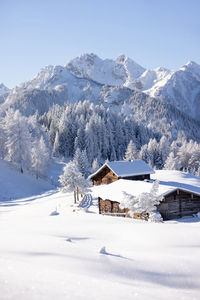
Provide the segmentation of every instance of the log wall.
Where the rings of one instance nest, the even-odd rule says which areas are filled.
[[[177,190],[166,196],[164,200],[157,206],[158,211],[160,212],[163,218],[163,220],[167,220],[179,218],[186,216],[193,216],[191,215],[198,213],[196,212],[200,212],[200,196],[192,193],[181,190]]]
[[[103,168],[99,173],[95,175],[92,179],[94,185],[107,184],[111,183],[119,179],[118,178],[107,166]]]
[[[98,199],[99,207],[99,214],[108,215],[124,217],[126,217],[128,213],[128,209],[120,209],[119,205],[120,203],[116,201],[112,201],[107,199],[105,200],[99,197]]]

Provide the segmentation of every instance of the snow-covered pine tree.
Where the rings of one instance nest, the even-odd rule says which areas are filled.
[[[0,117],[0,159],[4,159],[4,158],[6,154],[5,144],[6,142],[6,136],[3,124],[4,124],[4,121],[2,117]]]
[[[181,164],[178,158],[174,156],[174,154],[175,153],[171,152],[170,153],[166,160],[164,167],[164,169],[169,170],[180,170]]]
[[[137,159],[138,156],[136,146],[133,141],[134,140],[130,140],[130,141],[127,147],[125,154],[125,160],[128,161],[134,160]]]
[[[74,158],[73,160],[77,166],[79,170],[85,178],[87,178],[90,172],[90,167],[88,162],[86,150],[80,151],[79,147],[78,149],[77,147],[75,154],[74,153]]]
[[[97,171],[99,169],[99,165],[98,158],[96,158],[93,160],[92,167],[93,172]]]
[[[84,151],[83,149],[81,153],[82,163],[82,171],[85,178],[87,178],[89,176],[90,172],[90,167],[87,156],[86,149],[84,149]]]
[[[192,155],[192,154],[194,147],[194,143],[191,139],[188,144],[186,140],[184,140],[179,148],[177,155],[178,158],[180,162],[181,166],[181,170],[189,170],[189,162]]]
[[[168,140],[166,136],[162,136],[159,142],[159,151],[161,155],[162,159],[162,163],[161,168],[165,167],[164,166],[164,164],[169,154],[170,150],[170,145]]]
[[[44,139],[42,135],[39,141],[40,142],[36,141],[34,142],[31,153],[33,155],[31,156],[32,162],[32,170],[36,176],[36,178],[41,177],[45,177],[47,174],[49,163],[50,158],[48,149],[44,141]]]
[[[160,169],[162,167],[163,163],[162,155],[159,150],[159,146],[155,138],[154,139],[150,139],[148,145],[148,152],[150,160],[149,161],[150,166],[153,167]]]
[[[191,150],[191,156],[188,163],[189,163],[189,168],[194,171],[192,171],[193,174],[197,174],[198,172],[198,170],[200,166],[200,146],[196,141],[195,143],[194,141],[193,146]]]
[[[7,151],[6,160],[10,161],[18,167],[22,174],[24,170],[30,170],[31,166],[31,154],[32,142],[31,135],[28,129],[28,122],[26,118],[20,114],[19,110],[15,110],[11,109],[7,111],[4,121],[4,128],[6,135],[6,149]]]
[[[143,160],[148,164],[150,160],[150,157],[148,151],[148,145],[146,144],[142,146],[138,155],[138,158],[142,160]]]
[[[59,157],[59,132],[57,131],[56,133],[54,142],[52,152],[52,156],[55,157]]]

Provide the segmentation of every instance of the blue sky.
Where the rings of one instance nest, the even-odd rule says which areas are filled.
[[[125,54],[147,69],[162,66],[172,69],[178,68],[190,60],[195,61],[200,64],[200,0],[194,0],[94,0],[0,0],[0,37],[1,41],[0,60],[0,81],[11,88],[18,84],[34,77],[43,66],[51,64],[65,65],[69,60],[84,53],[94,53],[103,58],[115,58],[121,54]]]

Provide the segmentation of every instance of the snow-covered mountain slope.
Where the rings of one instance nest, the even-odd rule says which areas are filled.
[[[99,95],[101,91],[102,85],[91,80],[86,79],[78,78],[69,72],[66,68],[59,66],[47,66],[39,72],[37,76],[33,80],[23,83],[11,91],[6,100],[0,108],[3,112],[10,107],[20,110],[23,114],[28,115],[35,113],[37,110],[39,114],[46,113],[53,104],[58,104],[62,105],[66,102],[75,103],[73,102],[83,101],[87,99],[95,102]]]
[[[136,88],[148,93],[148,90],[151,88],[166,77],[170,72],[171,71],[167,69],[162,67],[159,67],[153,70],[146,70],[138,79],[135,83]]]
[[[54,188],[52,185],[45,181],[40,179],[36,179],[30,175],[26,174],[22,174],[15,170],[12,165],[2,160],[0,160],[0,205],[4,205],[5,206],[9,205],[9,201],[13,201],[15,199],[23,198],[37,195],[45,192]]]
[[[122,85],[128,86],[145,71],[145,69],[126,56],[124,55],[119,56],[116,60],[107,59],[103,60],[94,54],[85,54],[74,59],[67,64],[66,67],[70,72],[76,76],[83,78],[88,78],[98,82],[102,84],[117,86]]]
[[[8,88],[2,83],[0,85],[0,104],[4,102],[6,99],[8,95],[11,90]]]
[[[153,97],[159,98],[174,105],[181,111],[186,113],[196,119],[200,121],[200,66],[194,62],[189,62],[181,68],[171,72],[159,80],[155,82],[153,86],[145,91],[147,93]]]
[[[135,91],[129,88],[122,86],[113,86],[103,85],[90,79],[76,77],[63,67],[47,67],[40,72],[32,81],[27,82],[12,90],[4,103],[0,107],[1,113],[10,107],[18,109],[25,115],[31,115],[37,112],[41,115],[48,111],[54,104],[64,105],[65,102],[75,103],[86,99],[95,104],[102,105],[118,113],[122,113],[126,116],[131,116],[142,126],[146,126],[153,131],[159,134],[164,134],[169,135],[170,131],[173,137],[176,137],[178,130],[183,130],[188,138],[192,138],[200,142],[199,123],[181,112],[172,105],[160,99],[152,98],[144,93]]]
[[[192,62],[177,70],[172,72],[161,67],[154,70],[146,70],[138,65],[128,58],[123,55],[114,60],[103,60],[93,54],[85,54],[69,62],[66,67],[60,66],[48,66],[42,69],[35,78],[27,82],[23,83],[11,91],[5,101],[0,105],[0,111],[4,113],[9,107],[20,110],[24,115],[31,115],[37,112],[41,115],[48,111],[54,104],[64,105],[67,102],[74,103],[81,101],[88,100],[95,104],[103,105],[115,111],[123,113],[128,116],[131,114],[139,123],[159,133],[168,135],[170,131],[174,137],[178,130],[184,130],[189,138],[200,140],[199,122],[192,120],[195,116],[196,120],[200,120],[200,106],[199,102],[200,88],[200,66]]]
[[[6,87],[2,82],[0,85],[0,96],[4,94],[8,94],[10,90],[10,89]]]
[[[66,101],[75,102],[86,99],[91,101],[100,102],[95,99],[105,98],[104,90],[109,90],[109,102],[112,97],[112,93],[107,86],[118,87],[126,87],[133,90],[144,92],[152,97],[161,99],[173,105],[181,111],[200,121],[200,66],[194,62],[190,62],[181,68],[174,71],[171,71],[161,67],[153,70],[146,70],[129,58],[123,55],[119,56],[116,60],[107,59],[103,60],[94,54],[85,54],[70,61],[65,67],[61,66],[48,66],[42,69],[35,78],[27,82],[23,83],[10,92],[6,102],[5,107],[12,105],[20,98],[22,107],[26,101],[27,93],[30,100],[34,97],[35,109],[40,105],[39,112],[44,111],[45,104],[49,103],[49,106],[57,102],[60,104]],[[45,90],[50,96],[43,92],[41,96],[43,103],[38,104],[34,94],[38,95],[38,90]],[[59,100],[56,91],[61,95],[62,100]],[[9,91],[2,85],[2,91]],[[5,96],[0,102],[4,102]],[[102,86],[105,86],[102,92]]]
[[[106,59],[104,60],[93,54],[85,54],[69,62],[66,66],[69,71],[75,75],[82,78],[87,77],[100,83],[115,86],[124,86],[134,90],[142,91],[148,94],[152,97],[160,98],[172,104],[181,111],[200,121],[200,66],[194,62],[190,62],[175,71],[171,71],[165,68],[161,67],[151,70],[146,70],[133,61],[129,58],[123,55],[119,56],[115,61]]]

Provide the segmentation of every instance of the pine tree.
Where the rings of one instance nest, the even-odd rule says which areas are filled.
[[[162,163],[161,168],[163,168],[165,162],[169,154],[170,150],[170,145],[168,140],[166,136],[162,136],[159,143],[159,151],[162,159]]]
[[[6,136],[3,124],[4,124],[3,118],[0,118],[0,158],[3,159],[4,159],[4,158],[6,154],[5,144],[6,142]]]
[[[59,157],[59,133],[57,130],[55,137],[54,144],[53,145],[52,156],[57,157]]]
[[[143,160],[148,164],[150,160],[150,157],[148,152],[148,148],[147,144],[146,144],[142,146],[139,153],[138,158],[142,160]]]
[[[161,167],[163,162],[162,159],[161,152],[160,154],[158,144],[155,138],[154,139],[150,139],[148,145],[148,152],[150,160],[149,163],[151,167],[157,167],[159,170]]]
[[[26,118],[20,114],[21,113],[17,110],[14,112],[11,108],[6,114],[4,121],[4,128],[6,135],[6,145],[7,152],[6,159],[14,164],[20,169],[21,173],[23,173],[24,169],[26,170],[30,170],[31,166],[31,154],[32,142],[31,135],[28,129],[28,122]]]
[[[99,163],[97,158],[96,158],[93,160],[92,167],[93,172],[97,171],[99,168]]]
[[[174,153],[172,152],[170,152],[170,153],[166,160],[164,167],[164,169],[169,170],[180,170],[181,164],[177,157],[174,157]]]
[[[49,165],[49,162],[50,158],[48,149],[44,141],[44,139],[42,135],[40,139],[41,140],[35,142],[33,145],[31,153],[32,155],[31,160],[32,158],[32,171],[35,173],[36,177],[36,178],[41,177],[45,177],[47,173]]]
[[[127,161],[131,161],[137,159],[138,156],[136,146],[133,141],[134,140],[130,140],[130,141],[127,147],[125,154],[125,160]]]

